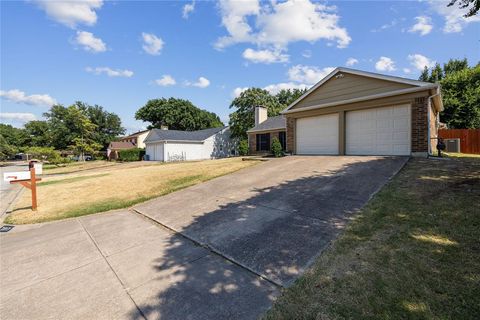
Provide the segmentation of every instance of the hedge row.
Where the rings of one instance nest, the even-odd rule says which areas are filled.
[[[119,150],[118,155],[119,153],[119,160],[124,161],[138,161],[142,160],[142,159],[145,154],[145,150],[143,149],[137,148],[133,148],[131,149]]]

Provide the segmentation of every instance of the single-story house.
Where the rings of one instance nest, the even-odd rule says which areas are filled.
[[[278,138],[285,152],[286,148],[286,119],[283,115],[267,118],[267,109],[261,106],[255,107],[255,127],[247,131],[248,136],[249,150],[249,154],[264,154],[270,152],[271,145],[273,138]]]
[[[125,142],[130,142],[134,144],[137,148],[145,148],[145,144],[144,141],[148,134],[150,130],[144,130],[129,135],[121,138],[120,141]]]
[[[107,149],[107,159],[110,160],[115,160],[119,158],[119,156],[118,151],[128,149],[136,148],[136,147],[132,142],[116,141],[111,141]]]
[[[230,137],[230,131],[228,126],[194,131],[187,131],[159,129],[152,129],[145,140],[146,148],[146,159],[156,161],[162,161],[166,162],[171,161],[201,160],[227,157],[236,154],[236,144]]]
[[[339,67],[333,71],[285,109],[281,114],[285,117],[286,151],[301,155],[401,155],[426,156],[433,153],[436,149],[439,115],[443,108],[439,84],[430,83],[398,77]],[[268,119],[264,120],[267,125],[262,127],[262,117],[259,117],[258,124],[248,132],[250,152],[269,151],[267,134],[272,135],[281,132],[283,128],[268,125]],[[262,113],[262,108],[257,108],[258,112]],[[277,124],[280,120],[274,120]]]

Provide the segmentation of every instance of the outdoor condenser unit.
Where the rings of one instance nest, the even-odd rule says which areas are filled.
[[[458,138],[454,138],[450,139],[444,139],[444,144],[445,142],[446,147],[445,151],[448,152],[460,153],[461,152],[460,147],[460,139]]]

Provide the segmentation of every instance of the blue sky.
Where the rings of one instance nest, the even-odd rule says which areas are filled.
[[[461,10],[446,7],[447,1],[349,1],[313,2],[306,0],[266,2],[248,1],[193,2],[167,1],[36,1],[1,1],[1,115],[1,122],[21,126],[26,120],[41,119],[52,103],[70,104],[77,100],[100,105],[120,116],[129,133],[147,125],[134,119],[134,112],[151,98],[176,97],[190,100],[197,106],[217,113],[224,122],[228,122],[229,105],[235,95],[245,88],[255,86],[275,92],[281,88],[310,87],[335,67],[344,66],[416,79],[424,65],[446,62],[450,58],[468,58],[471,65],[480,61],[480,16],[464,19]]]

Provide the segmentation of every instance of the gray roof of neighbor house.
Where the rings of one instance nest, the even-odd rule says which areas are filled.
[[[247,131],[248,132],[268,131],[271,130],[286,129],[286,121],[285,116],[281,115],[277,116],[268,118],[263,122],[259,124],[253,128]]]
[[[152,129],[151,131],[145,140],[145,143],[149,142],[158,141],[196,141],[200,142],[205,140],[210,137],[227,128],[227,125],[222,127],[205,129],[204,130],[190,131],[170,130]]]
[[[141,130],[143,131],[139,131],[123,137],[120,139],[125,139],[135,137],[140,135],[144,133],[150,131],[148,130]]]

